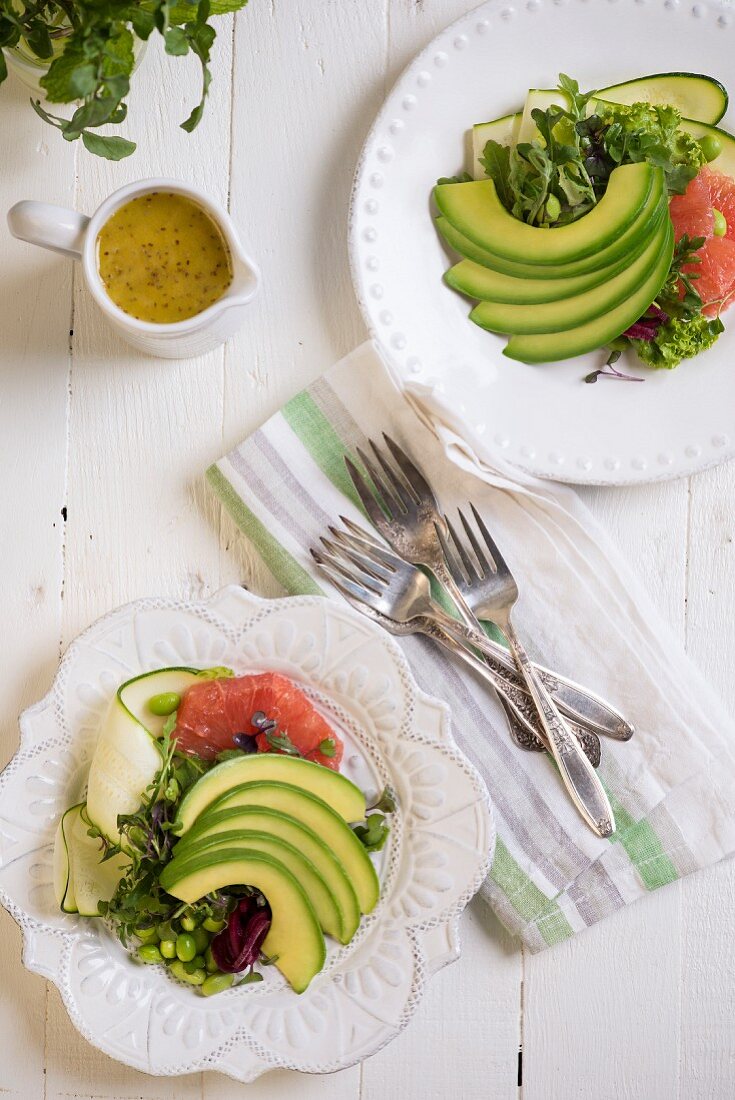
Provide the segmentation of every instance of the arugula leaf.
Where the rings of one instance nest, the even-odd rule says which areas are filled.
[[[438,184],[454,184],[456,183],[471,182],[473,177],[466,171],[451,177],[440,177],[437,181]]]
[[[502,145],[494,140],[489,140],[486,144],[480,159],[486,175],[493,180],[498,198],[508,210],[513,206],[513,194],[510,182],[510,147]]]

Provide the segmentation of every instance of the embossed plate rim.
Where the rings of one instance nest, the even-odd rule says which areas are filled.
[[[275,1067],[327,1073],[353,1064],[378,1051],[408,1024],[429,976],[459,956],[458,923],[461,912],[488,872],[496,835],[485,784],[452,740],[447,705],[426,695],[416,685],[402,651],[387,634],[348,608],[314,595],[266,601],[231,585],[198,603],[156,597],[135,601],[102,616],[71,643],[61,660],[50,692],[22,714],[20,747],[0,776],[1,817],[5,830],[14,829],[21,853],[7,859],[11,838],[0,835],[0,900],[22,929],[24,965],[56,983],[74,1025],[96,1047],[129,1065],[155,1075],[174,1075],[212,1068],[246,1082]],[[380,772],[400,787],[405,806],[382,874],[385,895],[375,915],[366,919],[356,945],[333,951],[331,965],[300,998],[275,979],[239,1001],[235,991],[207,1001],[169,979],[159,968],[137,966],[111,937],[78,918],[62,916],[48,904],[49,846],[55,822],[46,805],[63,805],[84,764],[74,764],[74,750],[88,757],[90,723],[106,704],[105,689],[113,674],[107,665],[136,657],[142,670],[163,661],[158,651],[199,663],[224,655],[242,669],[264,667],[251,659],[258,645],[273,648],[269,661],[295,676],[353,738],[362,738],[376,778]],[[328,1025],[351,1039],[340,1046],[323,1029]],[[367,767],[356,751],[349,767]],[[48,796],[32,802],[30,788]],[[433,822],[441,822],[441,837],[431,831]]]

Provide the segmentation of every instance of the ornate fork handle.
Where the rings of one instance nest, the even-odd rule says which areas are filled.
[[[551,750],[565,784],[581,815],[600,837],[609,837],[615,828],[612,810],[607,796],[597,775],[556,708],[552,699],[535,670],[508,617],[502,626],[538,710],[540,720],[547,736]]]
[[[421,620],[420,632],[432,638],[463,661],[496,690],[507,703],[512,711],[515,725],[513,735],[519,745],[528,751],[544,752],[551,751],[545,733],[539,726],[538,715],[528,691],[523,687],[508,682],[506,676],[493,668],[492,657],[485,661],[479,658],[463,645],[449,637],[437,623],[427,617]],[[571,731],[594,768],[600,764],[600,743],[596,735],[570,721]]]
[[[629,740],[634,731],[632,726],[606,703],[598,697],[543,667],[534,664],[534,670],[547,690],[554,695],[556,705],[568,718],[596,733],[622,740]],[[431,611],[436,611],[442,627],[456,641],[463,645],[470,645],[481,651],[485,659],[499,676],[523,689],[524,680],[515,666],[511,656],[505,652],[502,646],[488,638],[484,632],[462,623],[448,615],[436,604]]]

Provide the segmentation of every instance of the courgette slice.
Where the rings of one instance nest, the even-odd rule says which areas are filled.
[[[89,837],[88,832],[90,822],[84,807],[80,807],[71,827],[68,850],[77,908],[80,915],[90,917],[99,915],[98,902],[110,900],[130,861],[122,854],[115,855],[102,863],[103,845],[99,838]]]
[[[117,821],[119,815],[132,813],[139,807],[142,795],[160,769],[162,759],[157,740],[162,734],[167,717],[153,714],[148,706],[149,700],[156,695],[174,692],[180,695],[202,675],[197,669],[182,667],[170,667],[143,674],[126,681],[118,690],[111,703],[100,733],[91,764],[88,783],[87,804],[89,816],[108,839],[117,844],[120,838]]]
[[[706,75],[681,72],[672,72],[649,75],[597,90],[597,97],[608,102],[625,105],[630,105],[637,102],[645,102],[657,105],[671,105],[678,109],[682,117],[714,126],[724,115],[728,106],[728,94],[724,86],[716,79]]]
[[[53,859],[53,870],[54,892],[57,903],[62,911],[68,913],[78,913],[74,883],[73,865],[70,856],[73,831],[80,814],[83,804],[78,804],[69,808],[62,816],[58,824],[55,836]]]
[[[726,112],[729,100],[727,90],[717,79],[704,75],[678,72],[649,75],[597,90],[596,99],[623,105],[641,101],[656,104],[671,104],[680,111],[683,123],[700,123],[714,127]],[[533,89],[528,93],[524,109],[487,122],[475,124],[472,131],[472,161],[470,172],[474,179],[485,179],[485,173],[480,160],[488,140],[494,140],[503,145],[512,145],[519,141],[530,141],[539,136],[530,114],[534,106],[544,110],[553,105],[564,105],[568,102],[565,93],[558,89]]]
[[[705,124],[688,118],[682,119],[681,127],[698,140],[707,137],[715,138],[721,143],[721,153],[709,163],[708,167],[731,177],[735,180],[735,136],[718,127]]]
[[[483,180],[486,175],[481,159],[487,142],[492,140],[503,146],[510,146],[515,144],[521,119],[521,113],[516,113],[503,116],[490,122],[474,125],[472,133],[472,164],[470,172],[475,180]]]
[[[124,708],[155,738],[162,736],[167,716],[153,714],[148,705],[150,699],[158,695],[173,693],[181,695],[201,676],[198,670],[186,667],[169,667],[145,673],[129,680],[119,688],[117,695]]]

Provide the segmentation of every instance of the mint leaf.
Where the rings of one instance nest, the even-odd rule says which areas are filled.
[[[334,757],[336,753],[336,746],[334,740],[331,738],[326,738],[319,743],[319,752],[324,756],[328,758]]]

